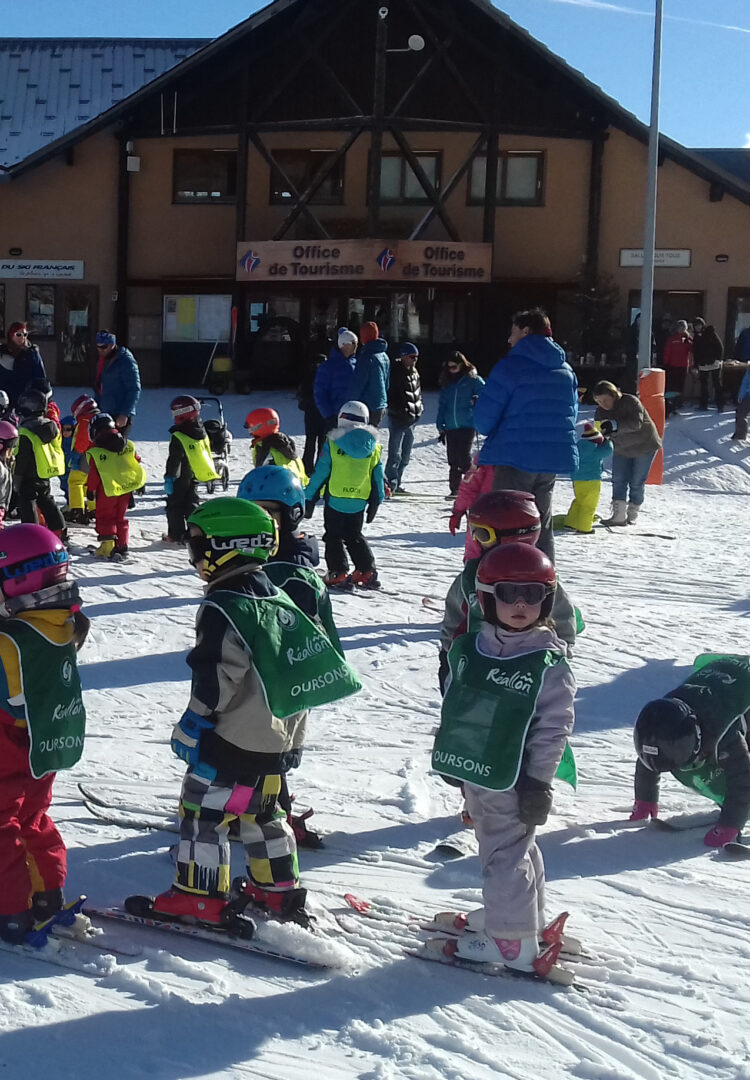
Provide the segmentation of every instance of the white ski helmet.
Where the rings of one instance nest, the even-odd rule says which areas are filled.
[[[338,415],[338,424],[341,426],[350,426],[356,424],[361,424],[366,425],[369,421],[369,412],[367,406],[360,401],[352,400],[343,404]]]

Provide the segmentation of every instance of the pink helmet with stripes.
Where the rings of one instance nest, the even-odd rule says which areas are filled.
[[[0,588],[6,598],[29,594],[65,580],[68,572],[68,554],[61,540],[47,528],[36,524],[18,524],[0,530]]]

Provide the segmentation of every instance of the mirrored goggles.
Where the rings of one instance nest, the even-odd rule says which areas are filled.
[[[524,527],[504,530],[496,529],[489,525],[468,522],[468,527],[472,537],[483,547],[493,547],[504,538],[511,538],[515,541],[522,542],[524,537],[538,533],[540,528],[536,525],[531,525]]]
[[[506,582],[501,581],[493,584],[485,584],[477,583],[477,591],[493,595],[497,601],[507,604],[513,604],[519,600],[530,606],[541,604],[552,591],[552,587],[539,582],[522,583],[511,581]]]

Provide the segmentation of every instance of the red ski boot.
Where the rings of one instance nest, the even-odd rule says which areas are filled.
[[[231,891],[241,899],[247,899],[248,911],[262,913],[268,918],[280,921],[293,921],[306,928],[311,927],[311,917],[305,909],[307,890],[303,888],[298,888],[283,890],[268,890],[256,885],[246,878],[237,878],[233,883]]]
[[[173,887],[153,899],[151,910],[153,917],[188,923],[198,923],[218,927],[223,926],[222,913],[228,904],[224,897],[212,897],[190,893]]]

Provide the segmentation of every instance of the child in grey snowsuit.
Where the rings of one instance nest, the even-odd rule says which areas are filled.
[[[483,881],[484,907],[467,915],[455,951],[457,956],[477,962],[501,963],[520,971],[546,974],[538,943],[544,927],[544,865],[535,838],[535,827],[545,823],[552,803],[551,785],[573,727],[575,683],[566,659],[566,650],[549,618],[555,591],[555,570],[543,552],[531,545],[515,543],[495,546],[481,561],[477,572],[477,589],[483,616],[479,630],[456,638],[448,655],[450,672],[432,758],[433,769],[463,781],[467,809],[477,833]]]

